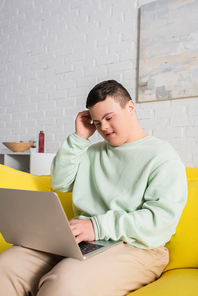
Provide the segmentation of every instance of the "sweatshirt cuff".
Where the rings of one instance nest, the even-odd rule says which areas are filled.
[[[81,143],[81,144],[84,143],[84,145],[90,145],[90,140],[89,139],[87,140],[79,136],[74,133],[72,133],[69,137],[73,138],[75,141]]]
[[[95,240],[101,240],[101,236],[100,233],[101,235],[100,228],[100,227],[96,217],[94,216],[90,218],[92,219],[91,220],[93,224],[95,233]]]

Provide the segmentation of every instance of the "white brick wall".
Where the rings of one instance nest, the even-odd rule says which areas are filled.
[[[3,141],[22,141],[36,140],[40,130],[44,130],[46,135],[45,150],[49,152],[56,152],[65,138],[74,131],[74,123],[76,114],[85,108],[85,100],[90,89],[98,82],[108,79],[115,79],[122,83],[129,91],[135,101],[136,93],[136,84],[138,17],[138,9],[141,5],[152,2],[152,0],[74,0],[61,1],[43,0],[8,0],[0,8],[0,61],[1,65],[0,76],[0,150],[7,151],[3,145]],[[137,114],[141,125],[147,133],[169,141],[176,149],[186,166],[197,166],[198,162],[198,98],[186,99],[160,102],[136,104]],[[94,142],[101,138],[97,135],[93,135],[92,140]]]

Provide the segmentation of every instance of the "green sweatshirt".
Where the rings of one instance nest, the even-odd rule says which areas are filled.
[[[187,185],[185,169],[175,150],[168,143],[151,136],[148,136],[140,140],[114,147],[104,141],[90,146],[90,141],[81,138],[72,133],[66,140],[58,152],[52,163],[51,174],[51,179],[52,187],[56,190],[66,192],[72,191],[73,205],[75,215],[81,219],[91,219],[94,225],[95,237],[96,240],[118,240],[120,239],[139,248],[153,248],[164,245],[170,239],[176,228],[187,199]]]

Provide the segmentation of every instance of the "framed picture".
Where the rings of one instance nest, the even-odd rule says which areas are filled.
[[[140,9],[139,54],[138,89],[138,102],[143,102],[182,98],[186,98],[198,96],[198,0],[158,0],[142,6]]]

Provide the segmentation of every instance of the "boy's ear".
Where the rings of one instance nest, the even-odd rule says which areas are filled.
[[[133,101],[131,100],[129,101],[128,101],[127,105],[128,103],[128,109],[132,117],[135,113],[135,105]]]

